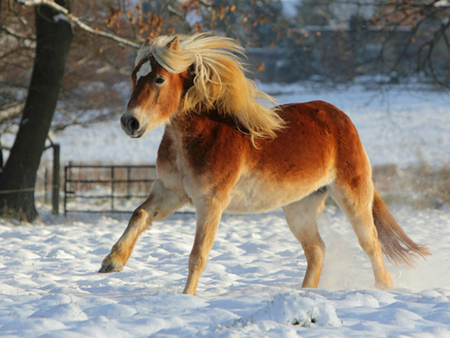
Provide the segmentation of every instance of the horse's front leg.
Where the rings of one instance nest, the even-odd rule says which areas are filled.
[[[197,214],[197,222],[196,233],[193,247],[189,259],[188,277],[186,283],[185,288],[183,293],[194,295],[201,275],[206,265],[210,251],[213,245],[216,234],[224,208],[223,207],[223,201],[215,200],[210,200],[208,201],[199,203],[199,206],[196,202]]]
[[[153,220],[161,219],[178,209],[189,201],[186,195],[167,189],[162,181],[158,179],[153,183],[151,191],[145,202],[134,211],[124,232],[116,244],[112,248],[110,253],[104,259],[99,273],[120,272],[123,268],[130,256],[136,241],[140,234],[151,226]]]

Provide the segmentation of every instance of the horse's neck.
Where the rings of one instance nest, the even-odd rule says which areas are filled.
[[[177,135],[181,135],[191,137],[201,136],[203,133],[203,137],[210,131],[224,128],[228,130],[228,132],[238,131],[246,133],[247,131],[243,126],[239,125],[236,119],[229,115],[220,114],[217,110],[204,110],[199,113],[193,112],[178,114],[172,119],[171,123]]]
[[[246,130],[238,125],[236,121],[230,116],[224,116],[216,111],[207,111],[199,114],[193,112],[185,114],[181,114],[173,118],[167,130],[174,141],[179,155],[183,154],[187,156],[187,152],[200,152],[204,151],[212,145],[218,142],[222,144],[229,144],[231,139],[233,144],[238,143],[243,147],[247,144],[251,145],[250,137],[246,134]]]

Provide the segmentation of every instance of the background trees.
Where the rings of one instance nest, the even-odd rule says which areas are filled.
[[[299,70],[295,73],[302,78],[318,75],[323,78],[331,78],[346,82],[357,75],[384,75],[384,80],[396,82],[402,79],[413,78],[420,81],[433,82],[441,86],[449,86],[450,82],[449,62],[450,44],[450,3],[446,0],[359,0],[355,1],[341,0],[322,0],[318,1],[298,0],[298,13],[293,19],[293,27],[297,34],[293,42],[288,42],[291,62],[287,66],[295,69],[295,64],[305,64],[309,66],[306,73]],[[317,64],[317,59],[322,61]]]
[[[395,43],[395,36],[402,31],[407,31],[398,48],[398,56],[392,64],[391,70],[402,72],[404,68],[414,73],[421,73],[432,78],[437,84],[449,86],[450,82],[450,64],[448,56],[450,52],[450,2],[446,0],[429,0],[409,1],[392,0],[388,1],[376,1],[375,6],[375,12],[371,23],[376,27],[386,30],[386,39],[383,47],[389,46],[391,41]],[[385,55],[387,48],[380,48],[380,56]],[[410,68],[406,66],[409,60],[411,60]]]

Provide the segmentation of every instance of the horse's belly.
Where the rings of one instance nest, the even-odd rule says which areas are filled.
[[[232,213],[257,213],[269,211],[289,204],[302,199],[322,187],[330,183],[330,177],[324,177],[319,180],[294,180],[290,182],[281,182],[247,174],[240,179],[232,190],[229,204],[225,211]]]

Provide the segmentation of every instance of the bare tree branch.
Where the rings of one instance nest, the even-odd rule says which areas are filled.
[[[19,102],[15,102],[2,106],[0,109],[0,125],[12,119],[20,117],[22,110],[24,106],[24,104],[25,103],[17,101]]]
[[[20,40],[24,40],[35,41],[35,39],[34,37],[32,38],[22,35],[16,32],[12,29],[8,27],[0,27],[0,31],[1,30],[5,32],[9,35],[13,36],[15,38]]]
[[[208,8],[212,7],[212,3],[210,2],[208,2],[204,0],[199,0],[199,3],[203,6],[207,8]]]
[[[167,7],[168,11],[172,14],[178,17],[183,20],[185,20],[185,14],[176,9],[172,6],[169,4]]]
[[[120,43],[137,49],[140,48],[140,45],[128,40],[106,32],[95,29],[82,22],[79,18],[72,14],[65,8],[50,0],[14,0],[20,4],[28,7],[32,7],[36,6],[43,5],[50,7],[54,10],[64,15],[70,21],[77,25],[77,26],[91,34],[99,36],[113,40]]]

